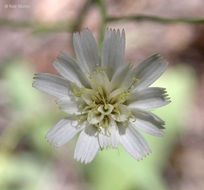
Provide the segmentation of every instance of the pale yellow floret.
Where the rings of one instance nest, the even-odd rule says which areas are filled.
[[[84,102],[84,105],[81,111],[81,115],[75,116],[80,124],[86,121],[90,124],[97,128],[98,132],[101,133],[103,127],[109,136],[111,134],[109,130],[109,126],[112,121],[118,122],[129,123],[130,118],[135,119],[131,111],[129,111],[125,104],[127,98],[130,94],[130,92],[136,82],[139,83],[139,79],[135,78],[132,78],[132,83],[129,89],[125,90],[120,88],[118,89],[110,90],[109,87],[110,82],[106,74],[105,69],[98,67],[97,66],[96,70],[89,74],[89,78],[92,85],[92,89],[82,88],[77,87],[74,83],[71,83],[72,91],[73,91],[73,95]],[[120,109],[125,109],[123,111]],[[100,79],[104,81],[100,81]]]

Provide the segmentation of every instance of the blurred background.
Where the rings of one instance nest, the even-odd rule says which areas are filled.
[[[196,18],[204,18],[204,0],[199,0],[108,0],[104,1],[98,0],[93,1],[89,0],[46,0],[42,1],[28,0],[0,0],[0,7],[0,190],[138,190],[204,190],[204,184],[204,40],[204,21]],[[138,162],[129,156],[121,147],[117,150],[108,149],[99,153],[91,164],[83,165],[73,160],[73,154],[76,138],[63,147],[57,149],[48,144],[45,138],[46,133],[65,115],[57,107],[53,98],[38,91],[32,87],[33,74],[43,72],[56,74],[51,64],[60,52],[64,52],[73,57],[72,33],[87,27],[94,33],[100,47],[103,37],[103,31],[106,26],[114,28],[125,29],[126,33],[126,61],[130,61],[136,65],[151,54],[159,52],[169,63],[168,71],[153,85],[167,88],[172,104],[153,112],[166,121],[165,137],[159,138],[153,137],[143,134],[148,142],[152,150],[152,154]],[[162,18],[170,18],[171,23],[167,20],[145,18],[141,15],[152,15]],[[121,18],[133,15],[139,15],[137,20]],[[176,18],[192,18],[197,23],[190,23],[189,19],[180,20]],[[121,17],[117,21],[113,21],[115,17]]]

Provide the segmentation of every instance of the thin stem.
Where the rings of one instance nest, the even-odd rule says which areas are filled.
[[[24,21],[15,21],[13,20],[0,18],[0,28],[6,27],[4,28],[19,29],[25,28],[29,29],[34,33],[49,33],[58,32],[67,31],[67,30],[71,32],[74,25],[70,22],[65,21],[51,22],[50,23],[44,22],[32,21],[34,22]]]
[[[204,24],[204,18],[194,18],[196,19],[188,18],[166,18],[154,16],[140,15],[134,15],[130,16],[114,17],[108,17],[107,20],[109,22],[113,22],[122,20],[123,21],[134,21],[139,22],[146,21],[158,23],[163,24],[168,24],[181,23],[198,24]]]
[[[0,28],[5,28],[18,29],[27,28],[31,30],[32,32],[37,33],[47,33],[60,32],[65,31],[72,32],[78,28],[81,24],[82,20],[80,19],[77,26],[74,22],[60,21],[51,23],[43,22],[39,22],[31,21],[33,22],[27,21],[16,21],[8,19],[0,18]],[[173,24],[177,23],[196,24],[204,24],[204,18],[190,19],[192,18],[164,18],[155,16],[137,15],[130,16],[114,17],[107,17],[106,9],[104,4],[102,0],[97,0],[97,2],[99,6],[102,17],[102,22],[100,30],[100,34],[99,39],[100,37],[100,44],[103,38],[104,32],[104,31],[106,24],[110,22],[123,21],[129,21],[142,22],[146,21],[163,24]]]
[[[103,0],[96,0],[96,2],[99,8],[101,15],[101,26],[99,32],[99,46],[100,50],[102,48],[102,44],[104,36],[104,33],[107,22],[107,13],[105,4]]]
[[[93,2],[93,0],[87,0],[82,7],[82,9],[80,10],[78,15],[74,23],[72,30],[72,32],[77,31],[79,30],[83,21],[85,16]]]

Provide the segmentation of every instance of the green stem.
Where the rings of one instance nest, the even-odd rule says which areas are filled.
[[[26,28],[31,30],[34,33],[49,33],[58,32],[67,31],[67,30],[71,32],[74,25],[73,24],[73,23],[65,21],[53,22],[54,23],[50,22],[51,23],[44,22],[32,21],[34,22],[24,21],[15,21],[13,20],[0,18],[0,28],[6,27],[4,28],[19,29]]]
[[[72,31],[73,32],[80,30],[80,28],[85,16],[93,2],[93,0],[87,0],[82,7],[82,9],[80,10],[78,15],[75,21],[73,26]]]
[[[104,37],[105,28],[107,23],[107,13],[105,4],[103,0],[96,0],[96,2],[99,8],[101,15],[101,26],[99,32],[99,48],[102,49],[102,44]]]
[[[104,4],[102,0],[97,0],[97,2],[99,6],[102,17],[102,23],[101,25],[99,39],[100,43],[102,42],[104,34],[105,27],[107,23],[111,22],[122,21],[132,21],[141,22],[146,21],[163,24],[185,23],[190,24],[204,24],[204,18],[193,19],[189,18],[164,18],[155,16],[137,15],[132,16],[112,17],[107,17],[106,9]],[[31,21],[33,22],[27,21],[16,21],[8,19],[0,18],[0,28],[5,28],[18,29],[27,28],[31,30],[32,32],[37,33],[44,33],[63,32],[65,31],[72,32],[78,28],[73,22],[61,21],[51,23],[43,22],[39,22]],[[81,22],[81,18],[77,26],[80,26]]]
[[[130,16],[114,17],[108,17],[107,20],[108,22],[123,21],[135,21],[139,22],[146,21],[158,23],[165,24],[183,23],[196,24],[204,24],[204,18],[193,19],[191,18],[166,18],[154,16],[138,15],[134,15]]]

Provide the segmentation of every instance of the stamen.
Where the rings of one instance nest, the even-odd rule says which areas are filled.
[[[105,130],[109,131],[108,130],[108,128],[109,122],[107,117],[103,119],[105,120],[104,125]]]
[[[77,84],[75,84],[71,82],[70,81],[71,88],[72,86],[72,91],[74,95],[74,96],[79,97],[81,97],[84,93],[85,88],[80,88],[75,85]]]
[[[76,115],[76,120],[77,120],[79,125],[80,125],[85,121],[87,120],[87,115],[85,114],[83,114],[77,117]]]
[[[116,106],[125,102],[127,97],[128,97],[130,93],[129,92],[128,90],[123,90],[121,93],[112,98],[110,102],[115,105],[116,105]]]
[[[111,136],[111,132],[107,129],[107,133],[109,137]]]
[[[135,77],[134,77],[130,80],[132,80],[132,83],[128,89],[130,91],[134,89],[134,84],[137,83],[139,84],[140,82],[140,80]]]
[[[130,110],[129,116],[127,120],[129,122],[132,117],[134,123],[135,121],[136,123],[136,118],[132,113]]]
[[[102,130],[101,129],[99,125],[99,124],[100,123],[94,125],[94,127],[96,127],[98,132],[101,133]]]
[[[121,117],[122,114],[120,110],[120,105],[124,105],[128,96],[130,95],[130,92],[136,82],[139,83],[139,79],[135,78],[132,78],[132,83],[129,89],[125,90],[126,89],[117,89],[111,92],[109,92],[109,96],[107,93],[106,86],[101,86],[99,82],[98,84],[97,78],[101,79],[102,76],[97,75],[100,74],[104,74],[104,77],[106,76],[105,71],[103,68],[98,67],[91,73],[89,73],[89,77],[91,81],[93,86],[94,86],[93,89],[81,88],[77,87],[77,85],[73,83],[70,83],[72,88],[73,95],[81,99],[85,103],[81,109],[81,115],[77,116],[73,115],[75,117],[79,124],[81,124],[86,121],[96,128],[99,133],[101,133],[103,128],[108,135],[111,136],[111,134],[109,130],[109,127],[111,120],[115,120],[115,118],[111,116],[117,114],[118,116],[116,117]],[[136,120],[132,113],[130,113],[132,112],[126,113],[126,119],[118,123],[124,123],[124,122],[128,124],[131,118],[135,120]],[[98,120],[99,115],[98,117],[97,113],[101,113],[101,119]],[[103,84],[106,85],[106,83]]]

